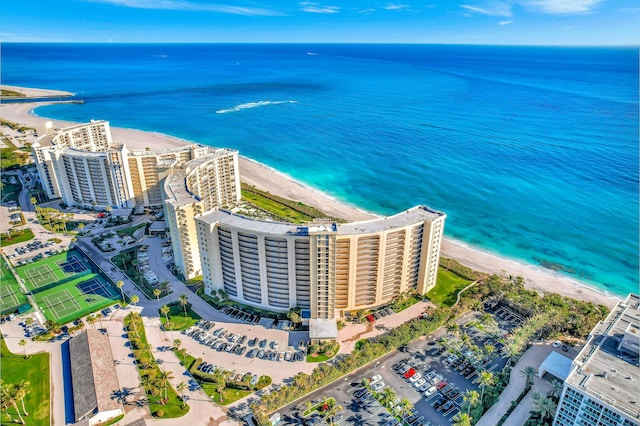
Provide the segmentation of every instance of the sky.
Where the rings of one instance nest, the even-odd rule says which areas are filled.
[[[640,0],[401,0],[394,2],[371,0],[346,1],[330,0],[311,1],[271,0],[242,1],[208,0],[0,0],[0,42],[102,42],[125,43],[135,42],[286,43],[396,43],[564,45],[640,45]]]

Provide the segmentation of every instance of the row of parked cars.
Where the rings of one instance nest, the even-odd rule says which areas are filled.
[[[368,390],[370,389],[362,388],[357,390],[353,393],[356,403],[364,407],[372,403],[377,404],[372,392],[373,391],[379,392],[386,386],[380,375],[375,375],[369,379],[369,385],[372,391]],[[402,418],[404,423],[402,423],[395,418],[389,413],[379,420],[379,424],[390,426],[405,424],[412,426],[425,426],[431,424],[414,408],[413,408],[404,414]],[[389,409],[394,410],[397,415],[401,415],[400,406],[401,400],[399,396],[394,399],[396,400],[389,403]]]
[[[197,370],[207,374],[212,374],[218,370],[223,370],[222,368],[212,364],[206,362],[202,362],[202,363],[198,365]],[[231,377],[230,375],[229,380],[237,381],[238,382],[242,382],[247,374],[252,374],[248,373],[244,374],[242,373],[232,372]],[[254,374],[253,374],[249,383],[251,386],[255,386],[259,380],[259,376]]]
[[[52,241],[44,242],[44,243],[36,239],[36,240],[16,249],[16,253],[8,256],[9,258],[14,257],[19,254],[21,255],[33,251],[48,247],[54,244]]]
[[[261,318],[256,315],[250,314],[236,308],[229,306],[225,306],[222,310],[222,312],[230,316],[231,318],[236,319],[252,324],[257,324]]]

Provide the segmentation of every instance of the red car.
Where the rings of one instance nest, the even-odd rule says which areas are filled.
[[[438,383],[436,387],[437,387],[438,391],[439,390],[445,387],[446,385],[447,387],[447,382],[443,381],[442,381]]]
[[[416,373],[415,369],[411,368],[409,370],[404,373],[404,378],[407,379],[411,378],[412,376],[416,374]]]

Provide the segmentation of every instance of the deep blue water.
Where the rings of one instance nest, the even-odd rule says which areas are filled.
[[[215,146],[230,147],[348,202],[377,213],[390,214],[420,203],[447,211],[446,235],[510,258],[563,269],[565,273],[619,295],[638,290],[638,195],[639,189],[638,48],[575,48],[413,45],[124,45],[2,44],[2,83],[74,91],[87,103],[42,107],[37,114],[67,120],[107,119],[115,126],[157,131]]]

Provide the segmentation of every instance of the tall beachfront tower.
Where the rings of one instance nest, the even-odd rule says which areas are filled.
[[[198,237],[196,229],[195,218],[208,211],[224,207],[232,207],[241,199],[241,192],[238,165],[238,152],[230,149],[216,149],[181,166],[173,168],[164,181],[163,192],[165,216],[171,237],[175,263],[185,279],[190,279],[203,274],[198,246]]]
[[[333,319],[344,316],[344,312],[376,307],[390,302],[401,293],[408,291],[425,293],[435,286],[445,219],[445,213],[423,206],[418,206],[396,215],[362,222],[339,224],[328,222],[305,226],[256,220],[221,210],[206,213],[195,218],[206,293],[222,289],[233,299],[268,310],[283,311],[296,306],[309,310],[313,319]]]
[[[127,162],[128,151],[124,145],[116,145],[112,142],[109,123],[105,121],[92,121],[88,124],[68,127],[57,132],[48,134],[38,138],[32,147],[36,166],[44,189],[48,198],[61,198],[66,205],[76,205],[88,208],[104,209],[108,206],[119,208],[133,207],[132,191]]]
[[[587,342],[573,362],[572,370],[564,383],[564,387],[555,416],[554,426],[578,425],[640,426],[640,296],[631,293],[624,302],[619,302],[604,321],[599,323],[589,335]]]
[[[74,205],[86,208],[104,209],[108,206],[118,208],[127,208],[136,206],[163,207],[162,180],[172,168],[179,167],[192,160],[207,155],[211,149],[203,145],[191,144],[179,147],[155,151],[146,149],[129,151],[124,144],[113,142],[109,125],[107,121],[91,121],[90,123],[73,126],[58,130],[54,130],[47,125],[47,134],[39,138],[32,147],[37,169],[48,199],[60,198],[68,205]]]

